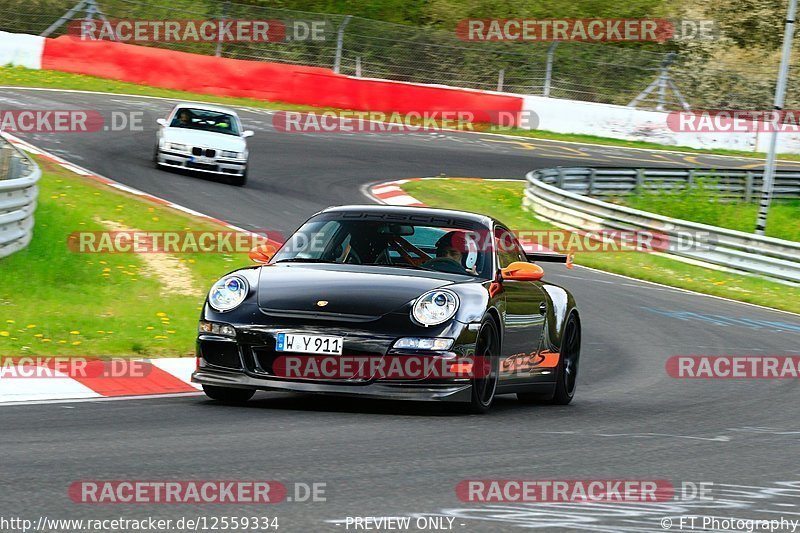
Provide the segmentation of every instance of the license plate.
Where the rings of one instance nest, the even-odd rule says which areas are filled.
[[[327,336],[307,335],[284,333],[278,333],[276,347],[276,351],[319,354],[328,354],[341,355],[343,346],[343,337]]]
[[[211,158],[203,156],[191,156],[189,161],[193,162],[205,164],[212,164],[215,162],[214,158]]]

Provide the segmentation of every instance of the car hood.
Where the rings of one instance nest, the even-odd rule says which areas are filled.
[[[260,270],[258,289],[258,305],[265,313],[327,315],[340,318],[363,319],[376,318],[399,309],[428,290],[452,284],[451,280],[428,276],[393,268],[346,265],[281,264],[264,266]],[[322,301],[328,302],[323,307],[317,304]]]
[[[184,128],[177,128],[169,127],[163,129],[163,139],[167,142],[173,142],[197,146],[214,148],[220,150],[224,150],[240,152],[244,151],[246,144],[245,140],[239,136]]]

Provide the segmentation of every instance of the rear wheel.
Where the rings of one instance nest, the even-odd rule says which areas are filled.
[[[476,352],[477,361],[473,371],[475,375],[472,381],[471,400],[467,407],[468,412],[479,414],[487,413],[490,409],[494,399],[498,380],[499,368],[499,351],[500,341],[497,329],[493,320],[485,319],[480,328],[476,345]],[[479,370],[476,365],[483,365]]]
[[[553,396],[548,398],[532,393],[517,393],[517,398],[524,403],[541,403],[559,405],[568,405],[572,400],[576,391],[578,367],[580,352],[581,334],[580,325],[575,314],[571,314],[565,326],[562,344],[561,359],[559,363],[555,388]]]
[[[234,404],[239,403],[243,403],[250,399],[254,395],[255,390],[249,389],[231,388],[206,385],[203,385],[203,390],[208,397],[221,402]]]

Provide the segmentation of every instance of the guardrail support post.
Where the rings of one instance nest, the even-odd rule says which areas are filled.
[[[499,70],[497,88],[497,92],[503,92],[505,68]]]
[[[754,187],[754,177],[752,171],[747,171],[745,176],[744,199],[746,203],[750,203],[753,199]]]
[[[637,194],[643,191],[645,180],[645,170],[640,168],[636,170],[636,184],[634,190]]]
[[[595,181],[596,177],[596,169],[592,168],[590,171],[588,178],[587,189],[587,195],[590,196],[592,195]]]
[[[557,185],[559,188],[563,188],[565,180],[565,172],[563,168],[561,167],[557,167],[558,172]]]

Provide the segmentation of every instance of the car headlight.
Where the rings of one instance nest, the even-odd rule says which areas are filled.
[[[237,307],[247,297],[249,290],[249,286],[245,278],[237,275],[230,275],[224,277],[214,284],[209,293],[208,301],[212,308],[218,311],[223,312],[231,310]]]
[[[234,158],[236,159],[241,158],[242,154],[240,152],[230,151],[222,151],[220,156],[227,158]]]
[[[440,324],[452,318],[455,314],[459,305],[459,300],[456,294],[451,291],[444,289],[437,289],[425,293],[417,299],[412,308],[412,317],[419,323],[426,326],[431,326]]]
[[[172,150],[181,151],[187,151],[187,147],[185,144],[175,143],[168,143],[168,148]]]

